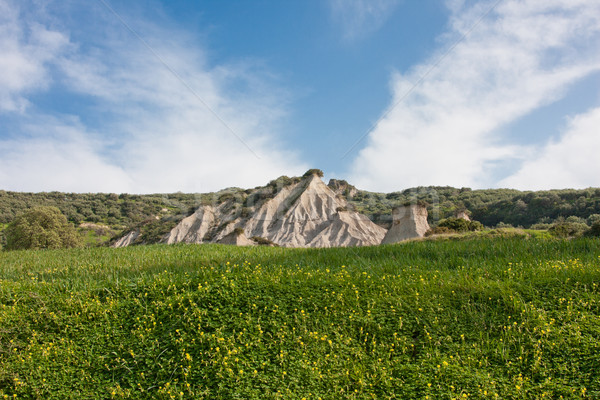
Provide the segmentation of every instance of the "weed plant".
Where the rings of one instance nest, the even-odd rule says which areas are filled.
[[[300,249],[214,245],[153,245],[121,249],[99,248],[65,250],[0,252],[0,397],[35,399],[111,399],[116,398],[205,399],[566,399],[600,398],[600,243],[597,239],[555,240],[480,237],[467,240],[426,241],[366,248]]]

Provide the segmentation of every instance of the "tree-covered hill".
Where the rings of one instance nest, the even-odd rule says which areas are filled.
[[[510,189],[496,189],[472,190],[468,188],[438,187],[418,187],[388,194],[359,191],[349,200],[360,211],[368,215],[377,222],[388,223],[391,208],[409,202],[421,201],[427,203],[430,222],[434,223],[438,220],[452,216],[461,211],[467,211],[473,219],[491,227],[500,224],[506,224],[528,228],[537,224],[548,224],[571,217],[571,220],[590,225],[600,218],[600,188],[551,190],[547,191],[521,191]]]
[[[509,225],[527,228],[549,228],[555,223],[565,221],[579,226],[582,231],[600,220],[600,188],[552,190],[548,191],[522,191],[507,189],[472,190],[468,188],[438,187],[419,187],[386,194],[359,190],[344,181],[332,180],[329,185],[336,192],[347,199],[350,206],[386,228],[391,225],[391,211],[393,207],[412,202],[419,202],[427,205],[430,225],[436,226],[439,221],[465,211],[475,220],[488,227]],[[69,221],[84,230],[96,230],[95,236],[103,238],[95,242],[106,243],[110,238],[134,227],[144,226],[146,236],[158,239],[181,219],[190,214],[202,204],[218,204],[230,200],[243,214],[245,205],[257,197],[271,197],[284,186],[300,178],[279,177],[263,187],[251,189],[229,188],[215,193],[197,194],[180,193],[139,195],[106,193],[86,194],[53,192],[45,193],[25,193],[0,190],[0,231],[19,215],[34,207],[45,206],[57,207]]]

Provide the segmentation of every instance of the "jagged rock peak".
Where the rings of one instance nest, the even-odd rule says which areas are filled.
[[[216,243],[238,241],[239,235],[232,235],[233,232],[242,232],[245,238],[259,237],[285,247],[330,247],[372,245],[379,244],[385,235],[385,230],[372,222],[366,217],[355,212],[346,210],[348,203],[322,182],[320,170],[309,170],[301,179],[287,178],[277,178],[286,184],[278,184],[274,189],[258,188],[255,192],[248,195],[248,199],[253,199],[237,207],[231,201],[216,205],[201,207],[192,215],[181,221],[162,241],[169,243],[184,242],[191,243],[218,242]],[[253,196],[258,197],[259,201],[254,202]]]
[[[327,186],[335,192],[336,194],[341,195],[347,198],[351,198],[355,196],[358,192],[355,186],[351,185],[346,181],[344,180],[330,179],[330,180]]]

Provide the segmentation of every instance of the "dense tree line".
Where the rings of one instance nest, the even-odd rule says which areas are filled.
[[[472,190],[468,188],[436,187],[418,187],[388,194],[359,191],[348,200],[359,211],[384,224],[390,222],[391,208],[410,202],[423,202],[427,204],[430,222],[435,225],[440,220],[451,217],[462,211],[466,211],[472,219],[481,222],[484,226],[492,227],[503,224],[528,228],[540,224],[551,224],[574,216],[591,227],[600,213],[600,188],[593,188],[578,190],[573,189],[525,192],[509,189]]]
[[[341,193],[349,202],[349,207],[365,214],[375,222],[385,227],[391,226],[391,211],[394,207],[408,203],[421,203],[427,205],[430,225],[437,226],[440,221],[456,216],[460,212],[466,212],[473,219],[488,227],[507,226],[553,229],[559,232],[583,232],[600,223],[600,187],[580,190],[520,191],[509,189],[472,190],[468,188],[436,187],[418,187],[388,194],[360,191],[343,181],[336,181]],[[250,189],[228,188],[216,193],[200,194],[186,194],[182,193],[138,195],[124,194],[85,194],[56,192],[42,193],[25,193],[0,190],[0,233],[8,224],[27,211],[39,206],[56,207],[75,227],[85,223],[97,224],[108,227],[117,233],[136,228],[145,232],[145,237],[158,237],[184,217],[190,214],[202,204],[217,204],[233,199],[239,203],[242,217],[249,204],[256,204],[274,196],[281,187],[297,182],[302,178],[281,177],[258,190]]]
[[[127,194],[88,194],[53,192],[45,193],[28,193],[4,191],[0,190],[0,224],[7,224],[29,209],[41,206],[49,206],[58,208],[67,218],[72,223],[76,225],[86,222],[104,224],[114,228],[121,229],[144,221],[157,215],[165,214],[169,215],[187,213],[199,205],[207,195],[187,194],[180,193],[168,194],[135,195]]]

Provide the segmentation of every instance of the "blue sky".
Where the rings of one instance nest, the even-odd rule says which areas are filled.
[[[299,175],[309,168],[322,168],[328,177],[343,178],[363,189],[390,192],[416,186],[437,185],[478,188],[501,187],[532,189],[600,187],[600,3],[587,0],[506,0],[478,1],[454,0],[142,1],[108,0],[82,1],[0,0],[0,189],[26,191],[113,192],[147,193],[168,192],[206,192],[230,186],[254,187],[282,175]]]

